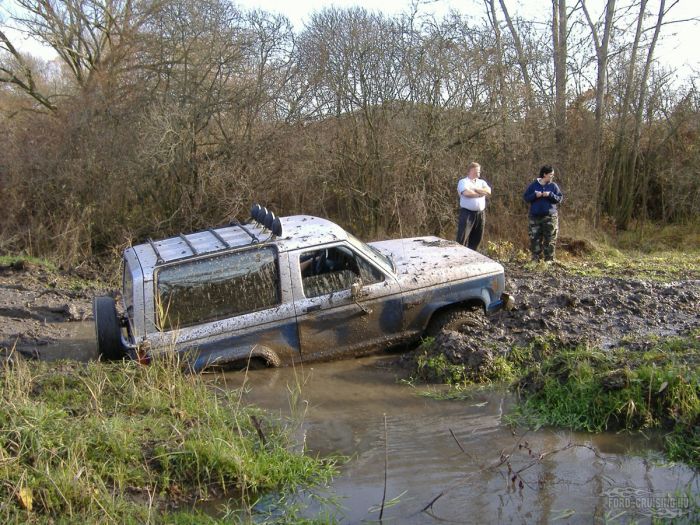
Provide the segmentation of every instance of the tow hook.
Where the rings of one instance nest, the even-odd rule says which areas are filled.
[[[128,357],[133,360],[142,365],[147,365],[151,363],[150,345],[148,341],[129,347],[127,353]]]

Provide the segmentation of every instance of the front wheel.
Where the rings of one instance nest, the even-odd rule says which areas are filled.
[[[483,309],[477,306],[460,306],[442,310],[434,314],[426,330],[425,334],[430,337],[436,337],[442,330],[462,331],[466,327],[483,325],[484,319],[484,313]]]
[[[95,324],[96,337],[98,354],[101,359],[110,360],[117,360],[125,358],[127,354],[121,336],[121,324],[118,316],[114,299],[108,296],[94,297],[93,304],[93,313]]]

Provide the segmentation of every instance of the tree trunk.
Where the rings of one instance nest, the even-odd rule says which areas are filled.
[[[633,203],[633,190],[635,183],[635,174],[630,171],[629,159],[630,145],[626,140],[627,130],[627,122],[630,111],[630,104],[635,86],[637,56],[642,33],[644,14],[648,0],[640,0],[640,5],[634,40],[632,47],[626,76],[627,80],[619,116],[619,122],[611,166],[607,173],[606,204],[609,212],[615,217],[617,226],[623,229],[627,228],[631,215]]]
[[[639,95],[637,103],[637,107],[635,115],[633,140],[630,164],[630,170],[636,174],[641,138],[642,124],[648,89],[648,81],[655,48],[657,43],[665,12],[665,0],[661,0],[653,37],[648,51],[640,83]],[[642,170],[642,174],[634,176],[639,180],[635,187],[638,194],[635,199],[640,204],[644,219],[646,218],[647,204],[647,191],[649,179],[647,170]]]
[[[497,109],[501,126],[501,130],[500,134],[501,140],[501,147],[504,158],[508,158],[507,154],[509,146],[509,142],[507,138],[507,130],[509,126],[507,113],[508,107],[505,90],[505,73],[503,61],[503,48],[502,37],[498,20],[496,8],[496,0],[484,0],[487,8],[487,15],[494,31],[496,59],[496,70],[498,86],[498,92]]]
[[[598,31],[589,14],[585,0],[581,0],[582,9],[590,28],[596,52],[597,64],[595,119],[595,132],[593,156],[593,172],[595,197],[594,202],[594,225],[597,226],[601,213],[602,170],[604,165],[603,158],[603,121],[606,110],[607,78],[608,50],[612,30],[613,18],[615,11],[615,0],[607,0],[602,41],[599,37]]]
[[[555,84],[555,141],[558,151],[559,161],[566,157],[566,100],[567,60],[567,25],[566,0],[552,0],[553,21],[552,26]]]
[[[518,63],[522,74],[525,87],[525,92],[527,111],[529,112],[534,106],[532,83],[528,68],[528,63],[522,42],[510,16],[506,6],[504,0],[499,0],[500,5],[504,15],[505,19],[514,41],[514,45],[516,49]]]

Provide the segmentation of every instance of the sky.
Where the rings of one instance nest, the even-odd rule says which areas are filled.
[[[249,9],[258,8],[271,12],[281,13],[288,17],[297,31],[302,29],[312,13],[331,6],[342,8],[357,6],[362,7],[370,11],[380,11],[388,15],[410,12],[413,2],[409,0],[237,0],[236,4]],[[666,36],[658,55],[663,61],[680,69],[687,75],[691,74],[692,68],[700,75],[700,21],[681,24],[673,24],[662,31]],[[432,14],[439,17],[452,10],[481,17],[485,13],[483,0],[417,0],[419,14]],[[546,0],[505,0],[511,16],[521,15],[526,18],[549,19],[551,11],[551,3]],[[670,12],[668,20],[700,18],[700,0],[678,0]],[[593,19],[604,12],[605,0],[586,0]],[[649,0],[650,9],[658,9],[659,0]],[[626,5],[628,0],[618,0],[618,6]],[[575,0],[568,0],[568,8],[576,4]],[[667,7],[676,0],[666,0]]]
[[[409,12],[413,2],[417,2],[419,14],[430,14],[440,17],[452,9],[462,13],[482,17],[484,12],[483,0],[231,0],[244,9],[252,9],[256,8],[285,15],[289,18],[296,31],[300,31],[313,13],[327,7],[334,6],[340,8],[359,6],[371,11],[379,11],[389,16]],[[671,24],[663,30],[664,39],[660,44],[657,55],[661,61],[678,69],[679,74],[686,76],[700,74],[700,21],[678,24]],[[512,16],[520,15],[526,18],[548,19],[550,15],[550,3],[545,0],[505,0]],[[667,6],[677,1],[666,20],[700,18],[700,0],[667,0]],[[25,40],[18,34],[3,27],[20,48],[44,58],[51,58],[52,50],[43,49],[34,42]],[[604,0],[587,0],[591,13],[594,18],[603,12]],[[0,20],[7,17],[7,11],[13,9],[14,0],[0,0]],[[649,4],[652,9],[658,8],[659,0],[650,0]],[[627,4],[627,0],[617,0],[620,6]],[[575,4],[575,0],[569,0],[569,6]]]

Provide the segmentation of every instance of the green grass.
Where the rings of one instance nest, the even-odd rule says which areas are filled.
[[[178,506],[191,507],[194,502],[227,495],[239,502],[238,512],[252,514],[251,505],[263,492],[287,493],[302,485],[324,484],[335,472],[334,460],[322,460],[291,450],[288,430],[258,410],[239,406],[239,392],[212,389],[196,375],[184,375],[177,363],[160,360],[147,368],[134,363],[46,364],[17,360],[0,367],[0,479],[0,522],[5,523],[136,523],[215,522],[220,518],[202,519],[200,511],[176,510]]]
[[[698,363],[700,352],[700,340],[696,333],[685,337],[659,338],[645,351],[623,347],[607,351],[585,346],[563,349],[530,367],[517,386],[523,400],[517,408],[517,415],[531,426],[551,425],[593,432],[623,429],[629,430],[660,429],[667,431],[667,451],[671,459],[683,461],[694,466],[700,466],[700,370]]]
[[[25,266],[23,265],[38,266],[51,271],[56,271],[57,269],[55,265],[50,261],[36,257],[17,255],[0,255],[0,266]]]
[[[569,272],[576,275],[596,277],[619,277],[649,280],[666,281],[678,279],[700,279],[700,249],[682,252],[678,251],[671,251],[648,253],[641,251],[621,251],[614,248],[599,248],[593,253],[584,258],[571,258],[559,261],[559,266]]]

